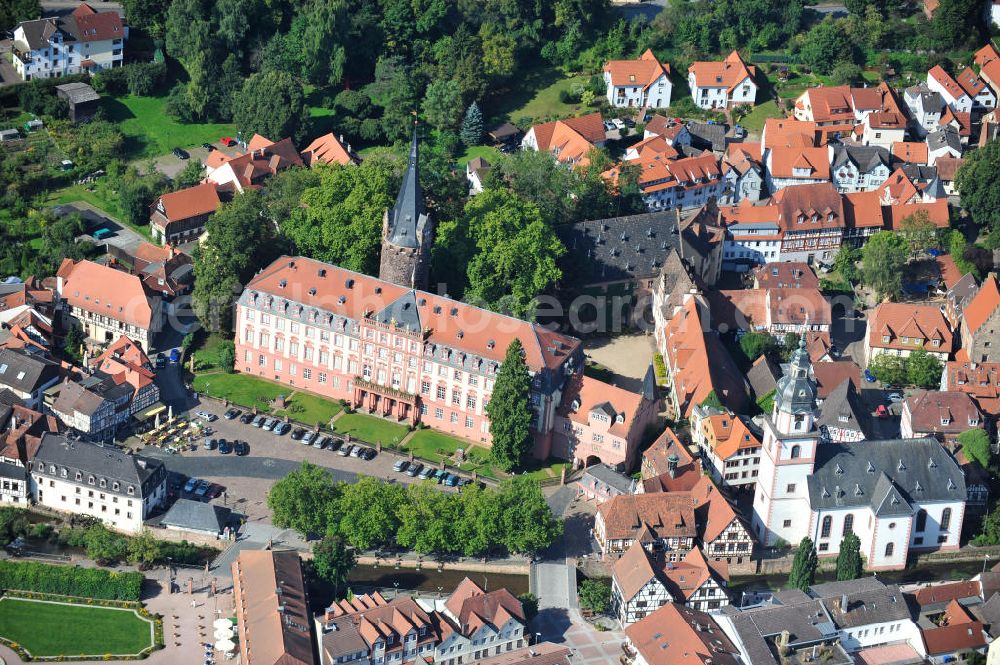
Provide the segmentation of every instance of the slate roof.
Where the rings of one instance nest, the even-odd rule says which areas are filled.
[[[746,375],[752,389],[755,397],[759,399],[776,389],[777,380],[782,376],[780,366],[766,355],[763,355],[756,360],[751,368]]]
[[[898,586],[885,586],[880,584],[883,588],[874,588],[852,593],[846,592],[847,605],[846,610],[842,606],[843,597],[828,597],[822,600],[824,607],[837,626],[843,630],[865,625],[910,619],[910,611]]]
[[[942,149],[949,148],[960,154],[962,153],[961,139],[958,131],[952,127],[947,126],[928,134],[926,139],[929,150],[933,151]]]
[[[658,212],[587,221],[556,227],[556,233],[567,249],[567,260],[574,262],[573,274],[580,284],[627,280],[658,273],[664,264],[670,250],[677,248],[679,243],[676,212],[672,209]]]
[[[870,506],[880,515],[902,511],[908,503],[965,500],[966,486],[963,472],[952,456],[933,438],[922,439],[868,440],[848,444],[826,443],[817,447],[817,457],[813,474],[807,478],[812,510],[819,510],[855,506]]]
[[[395,246],[417,248],[420,244],[423,225],[421,218],[426,221],[423,192],[419,180],[418,164],[419,160],[417,135],[414,129],[406,170],[396,202],[389,214],[389,240]]]
[[[835,146],[831,170],[834,170],[847,163],[852,163],[863,173],[870,172],[881,165],[888,168],[890,164],[890,154],[884,147],[876,146],[868,146],[846,145],[841,144]]]
[[[221,533],[229,519],[231,511],[225,507],[188,499],[179,498],[161,519],[161,524],[191,531],[208,532],[217,534]]]
[[[51,361],[13,349],[0,349],[0,386],[8,387],[26,393],[31,393],[55,377],[59,372],[59,365]]]
[[[610,487],[624,494],[631,494],[636,485],[636,480],[613,469],[609,466],[603,463],[587,467],[584,472],[584,477],[590,476]]]
[[[820,414],[816,422],[817,427],[823,426],[860,431],[867,437],[869,428],[869,414],[863,404],[852,379],[844,379],[829,395],[820,407]]]
[[[63,94],[70,103],[79,104],[95,101],[99,101],[100,97],[90,85],[82,82],[76,82],[60,85],[55,87],[57,91]]]
[[[687,124],[688,131],[692,138],[692,146],[699,149],[722,153],[726,151],[726,138],[727,126],[723,124],[711,124],[693,121]]]
[[[158,460],[135,455],[128,455],[116,447],[100,445],[83,441],[72,441],[62,436],[45,433],[32,462],[32,470],[51,475],[53,466],[59,474],[64,467],[67,471],[66,481],[87,484],[90,475],[95,476],[95,488],[101,479],[108,481],[106,487],[101,488],[104,492],[143,498],[143,487],[151,480],[156,483],[165,479],[164,465]],[[74,480],[77,470],[83,475],[80,481]],[[113,481],[120,482],[118,491],[114,489]],[[134,494],[128,495],[128,487],[133,487]]]
[[[48,45],[48,40],[58,29],[56,20],[51,18],[41,18],[39,19],[21,22],[18,26],[23,30],[25,42],[30,49],[34,50],[46,48]]]

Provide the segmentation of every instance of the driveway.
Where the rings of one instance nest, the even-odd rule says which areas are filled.
[[[15,69],[11,61],[11,50],[12,40],[8,39],[0,40],[0,86],[7,86],[16,84],[22,82]]]
[[[81,239],[98,246],[110,245],[116,247],[129,254],[133,254],[138,245],[143,242],[148,242],[148,239],[124,224],[104,211],[88,203],[81,201],[76,201],[69,203],[55,206],[54,210],[59,217],[76,212],[80,214],[90,231],[94,232],[100,228],[106,228],[112,232],[99,240],[90,235],[79,236]]]
[[[184,149],[191,156],[186,160],[182,160],[170,153],[156,157],[153,161],[155,168],[172,180],[190,161],[198,161],[204,164],[209,154],[208,149],[199,146]],[[219,143],[214,143],[215,149],[231,157],[238,156],[242,152],[237,148],[222,147]]]

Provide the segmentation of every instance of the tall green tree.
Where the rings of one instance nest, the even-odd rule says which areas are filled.
[[[908,382],[913,385],[924,388],[929,389],[939,386],[941,382],[942,364],[938,358],[921,348],[914,351],[906,358],[906,370]]]
[[[837,565],[836,572],[838,581],[844,581],[856,579],[862,576],[863,568],[863,564],[860,549],[861,544],[859,537],[852,531],[844,536],[841,542],[837,559]]]
[[[930,220],[929,215],[926,210],[920,210],[915,213],[906,217],[901,221],[900,232],[908,244],[911,256],[916,256],[923,251],[938,247],[937,228]]]
[[[942,47],[955,47],[968,43],[979,36],[977,16],[979,11],[977,3],[964,0],[941,0],[934,12],[930,22],[933,35]]]
[[[851,42],[845,30],[845,21],[828,17],[814,26],[805,36],[800,52],[801,59],[815,71],[821,74],[829,74],[841,62],[854,62],[854,46]]]
[[[606,611],[610,605],[611,601],[611,586],[606,579],[586,579],[580,585],[578,593],[580,606],[585,609],[595,613],[600,614]]]
[[[907,384],[908,380],[907,364],[905,358],[884,353],[881,353],[874,356],[868,364],[868,368],[874,377],[879,381],[887,385],[900,386]]]
[[[40,18],[42,14],[42,9],[39,0],[5,0],[5,2],[0,2],[0,32],[4,32],[12,30],[19,22],[29,20]]]
[[[796,551],[788,581],[790,587],[806,591],[815,582],[815,576],[818,566],[818,556],[813,541],[808,537],[804,537],[800,542]]]
[[[862,277],[865,284],[871,288],[880,296],[898,296],[902,289],[902,273],[907,261],[909,251],[905,238],[900,234],[890,231],[880,231],[869,238],[862,251]]]
[[[331,519],[337,521],[336,532],[343,536],[350,544],[359,549],[366,550],[390,545],[400,526],[399,512],[407,499],[405,490],[401,485],[385,483],[369,476],[361,476],[356,483],[344,485],[341,498],[337,505],[330,508],[333,512]]]
[[[461,517],[457,510],[459,503],[456,496],[439,491],[436,487],[425,483],[409,485],[406,491],[406,500],[400,507],[399,512],[400,526],[395,538],[398,544],[422,554],[451,551],[459,546],[455,533],[455,527]]]
[[[988,434],[983,430],[975,427],[960,434],[957,439],[963,453],[967,460],[977,463],[984,469],[989,469],[992,457],[991,442]]]
[[[477,103],[473,101],[466,110],[462,125],[460,134],[462,141],[466,146],[470,147],[478,145],[482,142],[484,128],[482,113]]]
[[[289,137],[299,141],[305,128],[305,123],[308,116],[301,84],[288,73],[274,71],[252,74],[233,97],[233,121],[247,140],[256,133],[275,141]]]
[[[530,378],[524,356],[523,346],[518,338],[514,338],[506,350],[505,358],[498,372],[491,397],[486,407],[490,422],[490,431],[492,439],[491,459],[507,472],[521,466],[533,445],[532,427],[533,413],[530,404]]]
[[[356,564],[356,555],[354,550],[348,546],[343,538],[337,535],[326,535],[314,544],[312,549],[313,557],[312,564],[317,576],[334,586],[334,598],[340,598],[340,592],[347,581],[349,574]]]
[[[462,554],[466,556],[484,556],[500,541],[504,509],[497,492],[485,489],[476,484],[465,486],[459,495],[458,518],[454,526],[457,542],[460,546]]]
[[[533,556],[548,547],[563,533],[564,523],[553,514],[543,495],[538,481],[522,474],[503,481],[498,489],[498,499],[503,509],[501,520],[501,532],[503,543],[511,553]]]
[[[974,221],[982,227],[993,229],[1000,229],[1000,180],[995,175],[1000,172],[1000,140],[994,139],[981,148],[972,152],[965,157],[956,177],[955,184],[960,194],[963,208],[968,211]]]
[[[272,520],[277,527],[294,529],[304,536],[312,534],[321,534],[327,532],[329,507],[337,500],[339,492],[327,470],[304,461],[297,470],[289,473],[274,484],[267,496],[267,504],[272,513]]]
[[[348,33],[350,25],[349,9],[345,0],[313,0],[307,6],[306,14],[308,18],[305,29],[302,35],[304,75],[310,82],[321,85],[336,85],[342,80],[347,59],[346,46],[349,39]]]
[[[422,105],[422,109],[428,123],[439,129],[446,130],[458,130],[463,114],[463,108],[461,90],[457,82],[452,79],[432,81],[427,87]]]

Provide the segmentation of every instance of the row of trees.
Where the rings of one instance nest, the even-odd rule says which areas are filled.
[[[869,370],[875,378],[886,385],[897,386],[903,386],[910,385],[930,389],[934,388],[940,384],[941,373],[943,368],[940,359],[921,348],[913,351],[909,356],[903,357],[883,353],[874,356],[868,366]]]
[[[819,562],[817,551],[813,540],[808,537],[804,537],[797,548],[788,580],[788,586],[805,591],[814,584]],[[864,561],[860,551],[860,540],[853,532],[848,532],[841,540],[836,565],[836,581],[845,581],[860,578],[863,572]]]
[[[140,601],[143,575],[137,572],[125,572],[107,571],[103,569],[53,565],[23,561],[0,561],[0,589],[6,589],[65,595],[108,600],[135,601]]]
[[[400,485],[362,476],[353,484],[334,482],[328,472],[305,461],[301,467],[276,483],[268,494],[267,502],[276,526],[294,529],[304,535],[321,534],[342,539],[341,545],[328,541],[324,547],[338,548],[347,545],[360,550],[402,547],[424,554],[461,554],[465,556],[483,556],[502,551],[531,555],[549,546],[562,532],[562,523],[551,513],[537,482],[523,475],[506,480],[497,489],[483,489],[474,484],[466,486],[461,493],[446,493],[429,484]]]

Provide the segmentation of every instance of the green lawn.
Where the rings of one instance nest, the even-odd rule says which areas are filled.
[[[221,362],[219,356],[219,352],[224,342],[233,340],[228,339],[216,334],[212,334],[205,336],[202,331],[194,349],[194,353],[196,361],[196,371],[203,372],[210,369],[217,369],[221,368]]]
[[[464,167],[472,159],[478,157],[484,158],[489,162],[494,161],[500,155],[499,151],[492,147],[488,146],[474,146],[467,149],[462,155],[458,156],[456,160],[459,166]]]
[[[778,107],[774,99],[765,102],[754,107],[752,111],[739,122],[749,132],[760,133],[763,129],[766,119],[770,118],[783,117],[783,114]]]
[[[270,402],[280,394],[288,394],[289,388],[251,376],[237,373],[229,374],[221,373],[202,374],[195,376],[193,383],[193,389],[219,399],[227,399],[235,404],[248,408],[255,407],[260,410],[270,411]]]
[[[277,415],[287,415],[292,419],[310,425],[317,423],[325,426],[337,414],[343,409],[339,403],[314,395],[301,392],[295,392],[288,401],[289,407],[284,410],[278,411]]]
[[[569,469],[572,463],[562,460],[556,461],[551,459],[544,462],[533,462],[528,464],[527,476],[539,481],[552,478],[559,478],[563,468]]]
[[[47,204],[56,205],[82,201],[95,207],[132,229],[147,239],[152,239],[148,224],[140,225],[131,224],[121,218],[116,196],[114,192],[110,191],[105,178],[101,178],[95,184],[89,185],[74,184],[52,192],[47,196]]]
[[[431,429],[423,429],[417,431],[406,443],[402,450],[411,452],[419,458],[437,463],[445,459],[449,459],[458,448],[463,448],[466,461],[458,465],[459,469],[468,473],[475,472],[481,476],[497,478],[497,473],[493,468],[489,449],[466,440],[451,436],[445,433]]]
[[[378,418],[358,413],[342,415],[334,424],[334,429],[343,434],[348,434],[352,437],[370,444],[382,443],[384,445],[389,445],[400,442],[406,435],[408,431],[405,426],[397,424]]]
[[[139,97],[128,95],[116,98],[106,97],[102,99],[102,106],[109,120],[117,122],[126,138],[126,150],[130,158],[137,159],[154,157],[166,154],[175,147],[190,147],[206,142],[216,142],[220,137],[234,135],[235,125],[228,123],[181,123],[165,113],[166,96],[154,97]]]
[[[132,610],[58,604],[5,597],[0,600],[0,635],[21,645],[35,657],[81,655],[102,656],[109,653],[118,655],[137,654],[152,645],[151,623],[138,617]]]
[[[567,117],[588,110],[578,103],[565,103],[559,100],[560,92],[565,91],[569,92],[584,88],[589,80],[589,76],[561,77],[536,91],[533,97],[526,101],[523,105],[508,112],[507,117],[512,123],[517,123],[524,118],[531,118],[533,122],[542,122],[559,117]]]

